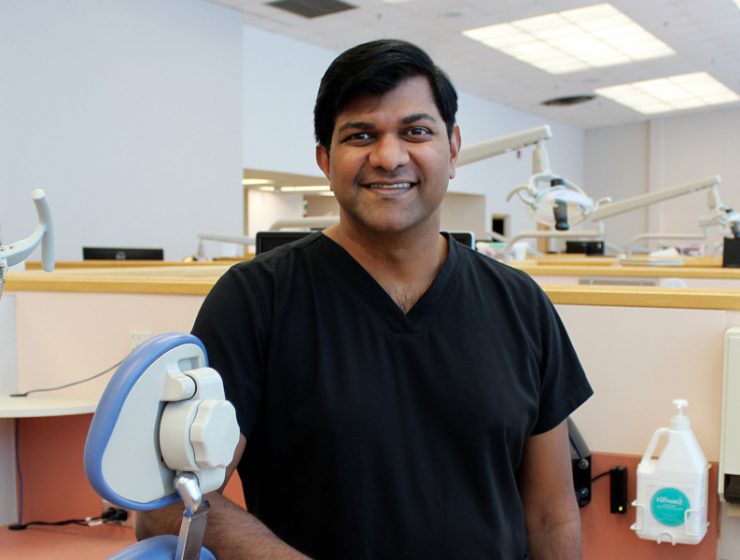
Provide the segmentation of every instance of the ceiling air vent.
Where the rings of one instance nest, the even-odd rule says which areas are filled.
[[[266,3],[269,5],[289,12],[307,18],[314,18],[329,15],[356,8],[356,6],[337,0],[275,0]]]
[[[593,100],[595,97],[595,95],[577,95],[555,98],[551,99],[541,102],[542,105],[549,106],[569,106],[584,103]]]

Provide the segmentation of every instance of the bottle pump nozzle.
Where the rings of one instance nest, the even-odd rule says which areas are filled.
[[[686,430],[690,429],[690,422],[687,416],[684,415],[684,410],[688,405],[688,401],[684,399],[676,399],[672,401],[674,406],[677,408],[677,414],[671,418],[671,429],[676,430]]]

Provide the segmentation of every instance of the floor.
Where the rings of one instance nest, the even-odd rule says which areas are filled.
[[[0,559],[45,560],[99,560],[113,555],[135,542],[133,529],[126,527],[105,526],[85,527],[78,526],[48,527],[33,526],[23,531],[11,531],[4,527],[0,527]]]

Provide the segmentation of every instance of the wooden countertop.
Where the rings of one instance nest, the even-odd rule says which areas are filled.
[[[740,268],[722,268],[721,259],[708,257],[682,258],[684,264],[680,266],[667,266],[646,264],[642,266],[621,264],[616,258],[594,256],[594,257],[559,255],[549,255],[543,258],[509,262],[510,265],[525,271],[532,276],[567,276],[590,277],[624,277],[647,278],[692,278],[715,279],[740,279]]]
[[[48,273],[40,271],[9,272],[5,288],[9,292],[18,291],[157,294],[172,295],[206,295],[216,281],[228,268],[229,263],[194,266],[103,269],[63,269]],[[553,285],[544,285],[544,289],[555,304],[709,309],[740,310],[740,289],[671,288],[640,286],[557,286],[553,279]],[[593,276],[629,276],[642,277],[659,276],[678,277],[679,268],[683,275],[706,278],[706,274],[713,273],[715,278],[740,278],[739,269],[673,267],[666,271],[664,267],[573,267],[561,268],[556,265],[527,265],[525,260],[518,267],[532,275],[547,274],[555,276],[559,274]]]
[[[51,273],[40,271],[9,272],[6,281],[5,290],[10,291],[90,292],[97,293],[128,293],[184,295],[206,295],[216,281],[233,263],[225,264],[191,265],[137,268],[138,267],[93,269],[87,268],[74,268],[58,269]]]

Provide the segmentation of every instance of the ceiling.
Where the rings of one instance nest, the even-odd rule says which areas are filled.
[[[339,52],[358,43],[383,37],[406,39],[424,48],[451,77],[458,90],[553,120],[586,129],[647,120],[649,117],[602,97],[577,105],[562,107],[545,107],[540,102],[557,97],[590,94],[597,88],[693,72],[706,72],[740,95],[740,8],[731,0],[611,0],[610,4],[677,52],[669,57],[557,75],[546,72],[474,41],[462,35],[463,30],[597,4],[605,0],[415,0],[392,4],[377,0],[344,0],[358,8],[309,19],[269,5],[267,0],[211,0],[241,11],[246,25]],[[722,105],[709,108],[684,110],[677,113],[664,113],[658,116],[692,113],[716,109]],[[310,6],[315,0],[297,0]]]

